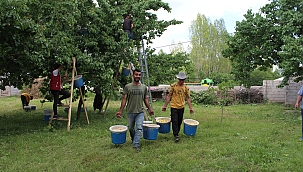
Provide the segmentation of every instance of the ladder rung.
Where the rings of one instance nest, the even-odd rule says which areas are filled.
[[[59,105],[56,107],[69,107],[69,104],[65,104],[63,105]]]
[[[68,121],[68,118],[57,118],[56,120]]]
[[[68,118],[50,118],[50,120],[57,120],[68,121]]]

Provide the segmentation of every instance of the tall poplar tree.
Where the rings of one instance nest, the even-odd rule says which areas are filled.
[[[222,19],[213,21],[214,23],[208,18],[204,15],[198,14],[196,20],[192,21],[190,28],[190,36],[192,47],[190,54],[190,58],[193,62],[198,72],[198,77],[202,78],[211,75],[209,74],[214,72],[219,73],[229,73],[231,70],[231,65],[228,59],[224,59],[221,52],[226,48],[225,40],[228,34],[227,29],[226,31],[224,20]]]

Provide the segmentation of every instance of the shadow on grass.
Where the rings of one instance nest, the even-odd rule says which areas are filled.
[[[0,136],[19,135],[26,133],[31,133],[39,131],[42,131],[43,129],[47,124],[44,120],[43,117],[43,112],[39,113],[40,112],[33,112],[35,111],[27,112],[26,112],[22,110],[20,111],[12,112],[9,114],[4,114],[0,116]]]
[[[0,137],[8,136],[13,135],[20,135],[38,132],[50,132],[56,130],[66,130],[68,121],[58,121],[54,120],[50,126],[48,126],[48,122],[44,120],[44,115],[42,110],[38,110],[26,112],[22,110],[16,110],[18,111],[13,111],[6,113],[0,115]],[[80,119],[76,120],[77,115],[75,110],[71,117],[71,129],[91,127],[98,127],[99,129],[103,128],[107,130],[109,126],[119,124],[124,125],[128,124],[127,123],[126,119],[119,119],[113,118],[113,114],[107,114],[104,119],[101,113],[96,114],[92,113],[88,113],[89,125],[87,122],[85,113],[80,113]],[[67,119],[67,113],[61,112],[60,115]]]

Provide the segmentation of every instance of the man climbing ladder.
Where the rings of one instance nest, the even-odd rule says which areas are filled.
[[[59,105],[57,104],[62,105],[61,100],[63,100],[70,97],[70,93],[63,89],[62,84],[60,73],[63,67],[63,65],[57,64],[58,63],[54,64],[54,68],[52,72],[51,71],[50,80],[50,90],[53,96],[54,96],[53,109],[54,114],[53,118],[55,119],[59,118],[63,118],[59,116],[57,112],[57,107]],[[59,98],[59,95],[61,95],[63,96]],[[66,77],[68,76],[63,76]]]

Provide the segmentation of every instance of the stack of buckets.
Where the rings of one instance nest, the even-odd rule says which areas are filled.
[[[158,136],[159,128],[160,126],[156,124],[152,124],[154,123],[151,121],[144,121],[143,124],[143,138],[149,140],[156,140]]]
[[[124,144],[126,141],[126,135],[128,127],[123,125],[116,125],[112,126],[108,129],[111,131],[111,135],[112,143],[115,144]]]
[[[199,124],[199,122],[195,120],[191,119],[185,119],[183,120],[184,124],[184,134],[189,135],[187,136],[192,136],[196,134],[197,127]]]

